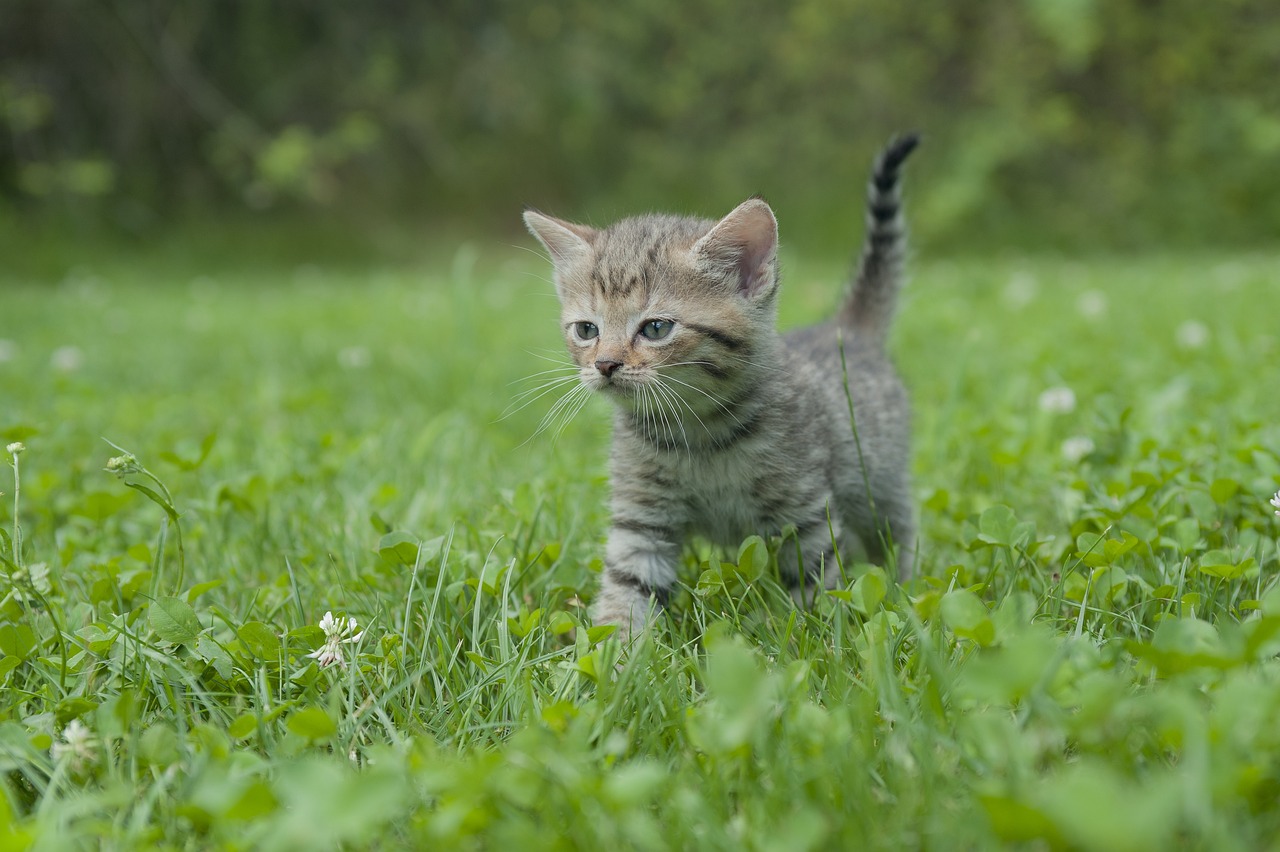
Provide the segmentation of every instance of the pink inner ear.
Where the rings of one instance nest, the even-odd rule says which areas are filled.
[[[757,297],[772,284],[771,269],[777,247],[777,229],[776,220],[769,206],[761,199],[752,199],[740,205],[717,224],[695,247],[695,251],[716,262],[727,265],[731,263],[736,267],[739,293],[749,298]]]
[[[761,289],[769,285],[769,263],[774,253],[772,247],[767,251],[761,251],[757,244],[745,244],[739,258],[740,292],[749,297],[757,295]]]

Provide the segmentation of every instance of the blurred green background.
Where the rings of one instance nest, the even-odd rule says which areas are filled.
[[[751,193],[763,193],[778,209],[791,245],[848,252],[857,234],[862,181],[872,152],[894,131],[919,129],[928,141],[910,176],[914,230],[931,251],[1236,247],[1273,243],[1280,232],[1280,5],[1273,0],[1013,0],[1003,3],[904,3],[897,0],[639,0],[632,2],[481,0],[364,3],[159,0],[5,0],[0,5],[0,218],[29,249],[34,235],[116,236],[146,240],[182,225],[296,223],[357,247],[378,234],[436,235],[439,241],[515,233],[525,203],[596,224],[651,207],[716,215]]]

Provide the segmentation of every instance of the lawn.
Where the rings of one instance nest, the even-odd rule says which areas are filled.
[[[501,241],[450,248],[439,261],[281,263],[227,254],[216,261],[157,250],[85,252],[69,271],[0,271],[0,447],[15,443],[0,469],[0,765],[0,848],[630,848],[654,849],[981,848],[1039,838],[1038,849],[1259,848],[1280,838],[1280,553],[1280,519],[1267,502],[1280,486],[1280,255],[918,259],[891,345],[913,394],[922,576],[899,588],[878,567],[847,564],[848,584],[799,611],[773,577],[766,541],[726,554],[695,547],[668,616],[626,652],[587,619],[607,520],[608,406],[595,401],[570,423],[535,434],[555,395],[509,410],[562,357],[547,264]],[[834,302],[842,265],[784,254],[783,326],[817,320]],[[327,658],[321,620],[331,611],[347,641]]]

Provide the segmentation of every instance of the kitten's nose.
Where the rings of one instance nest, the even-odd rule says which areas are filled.
[[[598,360],[594,362],[599,372],[607,378],[611,377],[618,368],[622,366],[621,362],[610,360]]]

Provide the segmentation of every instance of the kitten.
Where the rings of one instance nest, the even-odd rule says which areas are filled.
[[[733,548],[750,534],[778,534],[791,525],[797,541],[784,544],[778,556],[782,576],[796,586],[833,586],[840,580],[834,552],[861,547],[872,561],[895,562],[901,580],[911,575],[915,533],[909,481],[909,406],[906,391],[883,349],[902,276],[906,229],[899,207],[899,170],[919,139],[913,134],[893,140],[875,160],[868,188],[866,240],[850,290],[832,320],[780,336],[775,329],[778,276],[776,218],[761,198],[748,199],[718,222],[670,215],[640,215],[598,230],[526,210],[523,221],[552,256],[565,340],[583,385],[608,397],[616,406],[611,460],[612,514],[601,589],[594,607],[596,621],[617,624],[624,640],[644,627],[655,607],[665,605],[676,582],[682,544],[693,534]]]

